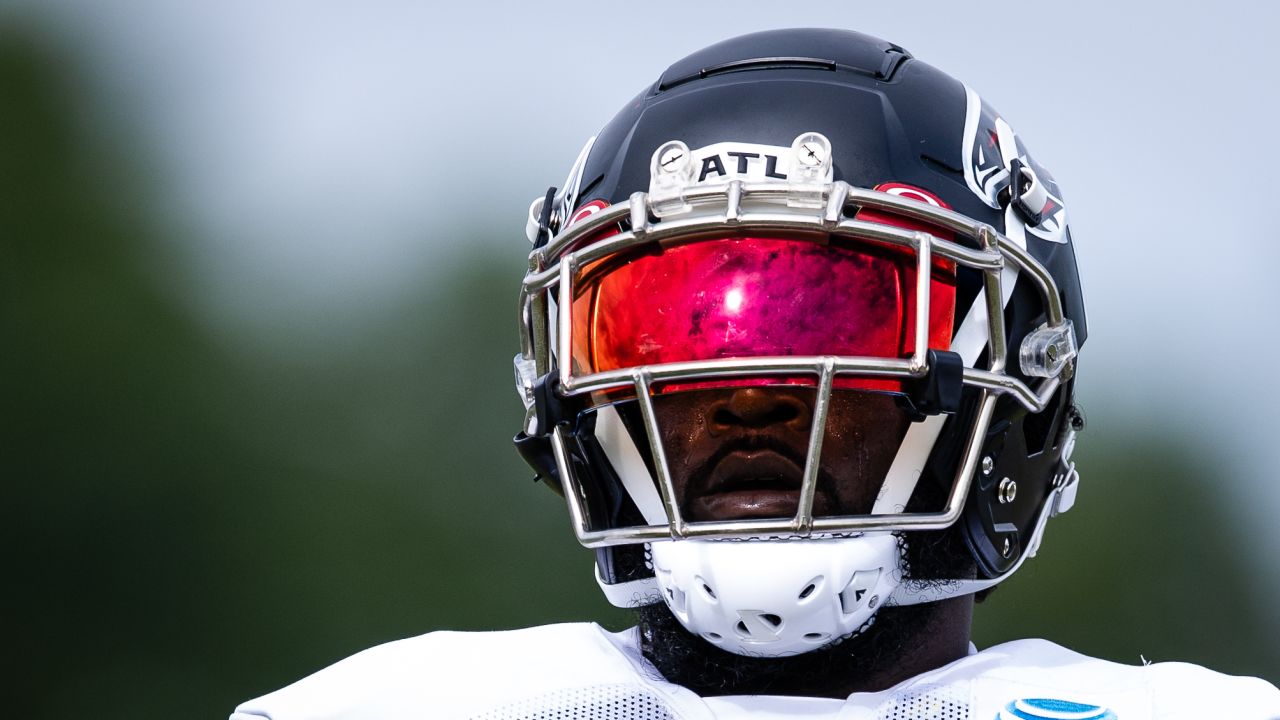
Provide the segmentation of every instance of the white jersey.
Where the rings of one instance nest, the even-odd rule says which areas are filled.
[[[345,718],[368,720],[683,720],[804,718],[810,720],[1153,720],[1191,719],[1280,720],[1280,691],[1260,679],[1226,676],[1194,665],[1175,663],[1129,666],[1086,657],[1043,640],[1021,640],[986,649],[878,693],[856,693],[844,700],[771,696],[703,697],[664,680],[640,653],[636,629],[615,634],[587,623],[543,626],[513,631],[476,633],[437,632],[371,648],[289,686],[238,707],[230,720],[325,720]]]

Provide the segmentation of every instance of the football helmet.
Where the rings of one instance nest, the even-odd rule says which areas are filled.
[[[893,44],[847,30],[783,30],[722,41],[674,63],[584,146],[563,185],[534,200],[528,216],[529,264],[520,294],[521,353],[515,358],[517,388],[527,412],[515,445],[541,478],[564,496],[578,541],[596,551],[596,578],[610,601],[621,608],[665,601],[687,629],[734,654],[784,656],[823,647],[862,630],[883,606],[928,602],[982,590],[1004,580],[1037,550],[1047,519],[1071,507],[1079,478],[1069,457],[1082,420],[1072,400],[1077,352],[1086,335],[1084,307],[1062,192],[1007,122],[972,90]],[[731,393],[763,385],[803,393],[807,442],[792,479],[795,512],[700,516],[691,510],[680,447],[662,422],[688,393]],[[859,444],[829,425],[834,407],[862,407],[902,421],[864,504],[832,502],[823,463],[835,442]],[[903,560],[913,538],[950,529],[961,534],[978,577],[917,577]]]

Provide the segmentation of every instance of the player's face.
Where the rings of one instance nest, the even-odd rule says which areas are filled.
[[[663,396],[655,405],[673,479],[684,516],[691,521],[792,517],[796,511],[812,424],[814,388],[771,386],[695,390]],[[816,516],[868,514],[910,421],[889,395],[837,389],[832,395],[824,436],[814,510]]]

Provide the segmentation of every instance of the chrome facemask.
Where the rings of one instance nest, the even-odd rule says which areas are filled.
[[[1052,275],[1017,242],[958,213],[899,195],[830,182],[830,142],[815,132],[797,137],[788,180],[732,181],[710,185],[695,183],[689,149],[673,140],[653,153],[651,191],[634,193],[627,203],[604,207],[546,238],[565,223],[574,202],[587,145],[567,184],[573,191],[536,201],[531,208],[531,240],[547,239],[532,250],[520,295],[521,353],[515,359],[518,389],[527,409],[525,432],[531,435],[548,431],[577,539],[588,548],[682,538],[736,538],[832,537],[870,531],[938,530],[950,526],[960,517],[997,398],[1008,394],[1032,413],[1043,410],[1061,383],[1070,378],[1076,351],[1071,322],[1065,319]],[[717,234],[778,234],[856,239],[909,250],[915,256],[914,353],[906,358],[820,355],[734,358],[662,363],[578,375],[570,361],[574,329],[570,311],[582,270],[606,259],[645,248],[667,248]],[[983,289],[959,333],[982,333],[962,356],[961,384],[979,390],[978,411],[969,432],[944,510],[937,512],[890,512],[859,516],[813,517],[813,505],[822,443],[833,382],[839,377],[886,378],[920,381],[939,369],[939,355],[928,350],[931,269],[936,258],[983,273]],[[654,383],[781,375],[811,375],[818,388],[798,510],[792,518],[689,522],[682,516],[653,406]],[[581,483],[570,460],[565,427],[539,428],[535,404],[535,383],[554,372],[556,391],[566,398],[629,387],[638,399],[667,522],[593,530]],[[1008,373],[1003,307],[1017,273],[1027,274],[1043,301],[1047,322],[1024,339],[1018,357],[1023,375],[1040,379],[1031,386]],[[853,218],[858,209],[887,213],[934,226],[973,242],[977,249],[927,233]],[[585,242],[618,225],[624,231],[593,242]],[[986,367],[974,366],[983,348],[988,349]]]

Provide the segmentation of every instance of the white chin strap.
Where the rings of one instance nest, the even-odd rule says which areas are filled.
[[[901,555],[898,539],[889,533],[871,533],[857,538],[788,540],[689,540],[654,542],[651,547],[656,583],[663,599],[683,626],[712,644],[737,655],[776,657],[805,653],[850,636],[862,629],[901,581]]]

